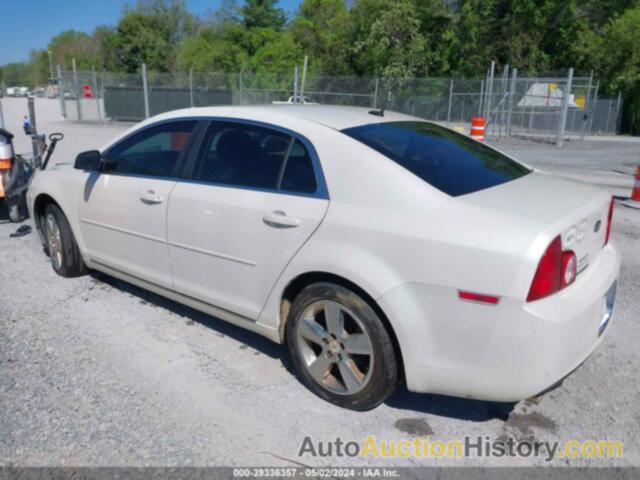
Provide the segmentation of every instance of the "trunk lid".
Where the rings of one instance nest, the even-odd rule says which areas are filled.
[[[578,272],[583,271],[598,258],[604,246],[608,212],[611,195],[601,188],[584,183],[536,171],[517,179],[482,191],[458,197],[458,200],[464,201],[476,207],[513,215],[537,224],[542,232],[550,231],[562,236],[562,250],[574,250],[578,260]]]

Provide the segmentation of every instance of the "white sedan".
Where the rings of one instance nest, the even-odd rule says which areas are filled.
[[[403,380],[409,390],[499,401],[514,401],[535,396],[561,380],[583,362],[600,343],[611,318],[620,263],[619,251],[609,242],[613,204],[610,194],[598,188],[536,171],[486,145],[432,123],[397,113],[318,105],[271,105],[251,107],[217,107],[181,110],[162,114],[136,125],[101,149],[80,154],[73,169],[60,166],[38,173],[29,188],[29,208],[55,271],[66,278],[96,269],[286,344],[301,381],[318,396],[341,406],[362,411],[382,403]]]

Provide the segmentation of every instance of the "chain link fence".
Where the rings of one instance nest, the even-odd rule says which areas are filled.
[[[588,135],[614,134],[619,131],[622,108],[622,99],[603,99],[598,97],[598,82],[591,77],[555,76],[521,77],[515,69],[509,71],[508,66],[499,77],[491,70],[485,78],[385,78],[342,76],[307,75],[303,86],[296,72],[278,74],[182,72],[168,73],[146,72],[145,67],[137,74],[84,71],[62,71],[58,66],[58,80],[61,111],[67,120],[83,122],[139,121],[152,115],[181,108],[220,105],[241,105],[283,103],[303,94],[306,102],[390,109],[445,124],[454,128],[467,130],[472,116],[483,116],[487,122],[486,134],[490,138],[517,136],[559,143],[565,138],[583,138]]]

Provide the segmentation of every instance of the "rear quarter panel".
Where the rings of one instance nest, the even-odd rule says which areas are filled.
[[[411,173],[374,151],[339,132],[328,130],[319,134],[314,140],[323,168],[330,196],[329,209],[322,224],[288,265],[278,280],[263,310],[260,321],[276,327],[280,321],[280,302],[284,289],[298,275],[308,272],[325,272],[341,276],[357,284],[376,300],[400,284],[411,282],[447,288],[453,291],[461,289],[504,296],[514,295],[514,280],[525,263],[531,261],[526,255],[540,229],[540,225],[508,213],[487,212],[483,209],[448,196],[429,186]],[[389,318],[394,328],[402,329],[401,319]]]

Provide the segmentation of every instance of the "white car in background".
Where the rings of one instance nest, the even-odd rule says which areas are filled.
[[[409,390],[499,401],[514,401],[534,396],[554,385],[579,366],[600,343],[611,316],[620,262],[619,252],[609,241],[613,205],[611,196],[600,188],[537,172],[490,147],[435,124],[397,113],[318,105],[192,108],[158,115],[131,128],[103,148],[78,155],[74,169],[59,167],[37,173],[29,190],[29,208],[56,273],[68,277],[96,269],[286,344],[299,377],[314,393],[333,403],[360,411],[381,404],[403,380]]]
[[[312,98],[307,96],[299,97],[301,96],[290,96],[287,101],[273,101],[272,104],[277,105],[301,104],[305,104],[314,105],[318,103]]]

